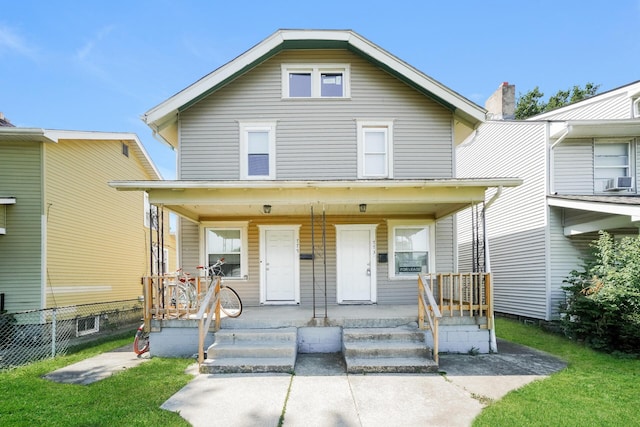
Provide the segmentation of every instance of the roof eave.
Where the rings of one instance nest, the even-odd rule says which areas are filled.
[[[288,49],[301,49],[342,48],[350,50],[362,56],[391,74],[453,111],[456,116],[465,121],[473,128],[485,120],[486,110],[446,87],[393,55],[350,30],[279,30],[263,41],[145,113],[141,119],[173,146],[177,145],[177,141],[173,141],[161,132],[177,121],[177,114],[283,50]]]

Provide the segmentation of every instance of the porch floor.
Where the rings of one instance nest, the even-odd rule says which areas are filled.
[[[287,306],[277,305],[244,307],[241,316],[237,318],[222,318],[221,329],[267,328],[321,326],[356,327],[389,327],[402,325],[417,321],[418,317],[417,305],[374,305],[332,305],[327,307],[327,315],[326,319],[324,307],[316,308],[315,318],[312,306]]]

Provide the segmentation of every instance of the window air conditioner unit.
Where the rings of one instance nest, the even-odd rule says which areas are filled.
[[[632,177],[628,177],[618,177],[610,179],[606,182],[605,190],[610,191],[621,190],[632,189],[633,182],[632,181]]]

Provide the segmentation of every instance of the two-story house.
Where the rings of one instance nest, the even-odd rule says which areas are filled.
[[[161,177],[137,136],[129,133],[93,132],[0,126],[0,289],[5,311],[13,312],[129,300],[136,304],[141,293],[140,276],[151,272],[152,261],[149,250],[158,240],[148,214],[143,193],[121,193],[108,186],[108,182],[117,179],[157,180]],[[165,241],[165,254],[173,253],[168,235]]]
[[[520,176],[525,182],[520,188],[506,189],[486,217],[491,264],[494,281],[495,311],[531,318],[549,320],[557,317],[559,307],[565,300],[563,281],[573,269],[579,269],[589,252],[589,244],[598,237],[598,230],[605,230],[615,235],[637,235],[640,216],[640,200],[637,187],[640,134],[640,82],[635,82],[570,105],[522,121],[500,120],[484,122],[458,149],[458,172],[461,177],[487,174]],[[504,84],[498,90],[498,116],[510,114],[501,107],[513,105],[514,88]],[[460,258],[469,260],[472,237],[462,224],[460,228]],[[470,212],[459,215],[460,224],[469,223]]]
[[[145,113],[144,119],[156,135],[177,151],[177,181],[112,183],[117,189],[148,191],[150,202],[180,214],[178,238],[179,262],[187,271],[225,257],[225,280],[240,294],[245,306],[294,305],[310,308],[343,305],[417,305],[417,278],[420,273],[457,272],[456,237],[453,214],[471,204],[484,201],[486,189],[519,185],[517,178],[456,179],[455,146],[485,120],[485,110],[352,31],[279,30],[254,47]]]

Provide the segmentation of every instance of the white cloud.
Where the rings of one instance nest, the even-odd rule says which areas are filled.
[[[10,52],[35,60],[37,59],[37,50],[31,46],[18,34],[12,29],[4,25],[0,24],[0,57],[5,52]]]
[[[86,42],[81,48],[76,51],[76,58],[82,61],[86,60],[87,58],[92,52],[97,43],[103,40],[112,32],[115,27],[114,25],[111,25],[101,28],[96,35],[91,39]]]

